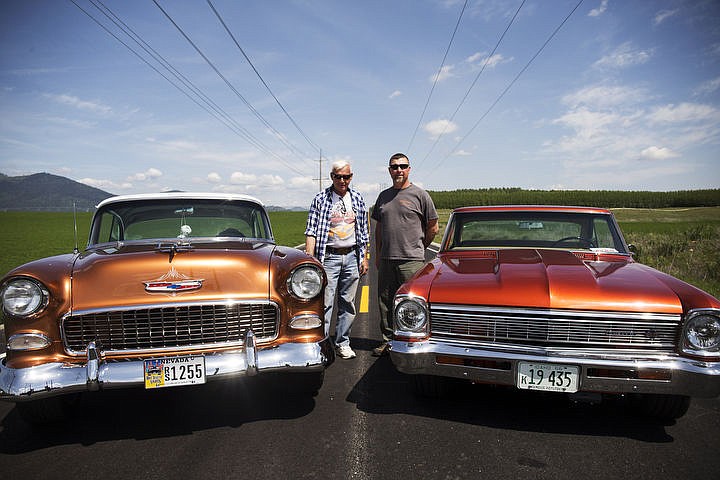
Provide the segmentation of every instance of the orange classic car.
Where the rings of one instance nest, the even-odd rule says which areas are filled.
[[[438,255],[396,293],[394,312],[394,336],[389,353],[399,371],[413,375],[417,394],[435,396],[445,393],[451,378],[521,389],[568,393],[576,397],[625,398],[624,403],[655,417],[674,420],[687,412],[691,397],[714,397],[720,395],[720,302],[712,296],[684,282],[635,261],[610,210],[580,207],[501,206],[459,208],[451,212]]]
[[[20,414],[30,421],[48,421],[62,416],[69,402],[78,392],[135,387],[150,389],[200,384],[208,381],[273,372],[281,375],[283,383],[310,395],[321,387],[325,368],[334,361],[334,352],[322,328],[323,294],[326,279],[321,265],[315,259],[296,249],[276,245],[266,211],[259,200],[243,195],[191,193],[167,193],[113,197],[100,202],[93,217],[87,249],[34,261],[11,270],[0,282],[0,293],[5,320],[6,353],[0,365],[0,399],[14,401]]]

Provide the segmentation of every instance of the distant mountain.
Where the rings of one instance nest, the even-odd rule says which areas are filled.
[[[11,177],[0,173],[0,210],[30,210],[53,211],[73,211],[73,203],[78,211],[92,210],[100,201],[113,195],[112,194],[63,177],[46,173],[31,174],[33,175]]]
[[[11,177],[0,173],[0,211],[14,210],[53,211],[73,211],[73,202],[77,211],[93,211],[96,205],[113,194],[104,191],[63,177],[46,173],[41,173],[24,176]],[[266,206],[267,211],[307,211],[307,208],[298,207],[288,208],[273,206]]]

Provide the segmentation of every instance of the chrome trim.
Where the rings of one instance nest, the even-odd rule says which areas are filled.
[[[69,341],[66,331],[66,325],[69,317],[75,317],[108,313],[129,312],[143,310],[157,310],[173,308],[184,308],[217,306],[232,307],[236,305],[247,305],[270,306],[274,307],[276,313],[272,336],[263,336],[258,339],[257,343],[267,343],[277,339],[279,334],[280,316],[280,308],[279,303],[265,299],[236,300],[168,303],[144,304],[111,308],[100,308],[71,311],[62,316],[60,324],[60,333],[64,348],[67,354],[74,356],[86,356],[86,350],[75,350],[69,347]],[[233,341],[198,343],[180,346],[130,349],[117,349],[103,348],[104,355],[124,355],[140,353],[152,353],[161,354],[171,352],[180,352],[205,348],[216,348],[239,347],[243,346],[242,332],[240,332],[240,339]],[[95,338],[91,340],[96,342],[100,339]]]
[[[247,366],[247,376],[253,376],[257,375],[258,371],[258,366],[257,347],[256,338],[252,330],[248,330],[245,335],[245,339],[244,341],[246,358],[245,359]]]
[[[46,348],[52,344],[52,342],[48,336],[42,333],[29,332],[27,333],[20,333],[12,335],[6,340],[6,344],[5,346],[8,350],[20,352],[34,351],[41,350]],[[22,338],[25,337],[33,337],[42,340],[46,345],[36,347],[28,348],[11,348],[11,345],[15,339]]]
[[[423,296],[412,294],[400,294],[395,296],[393,307],[393,323],[397,328],[397,310],[400,304],[406,302],[414,302],[419,304],[425,315],[425,320],[421,328],[413,330],[403,329],[401,330],[396,328],[394,331],[394,335],[404,335],[410,337],[422,337],[426,336],[429,328],[431,315],[427,300]]]
[[[15,318],[26,319],[31,319],[39,316],[47,307],[50,301],[50,293],[48,287],[41,281],[33,277],[25,275],[16,275],[9,278],[0,285],[0,304],[5,315]],[[26,280],[35,284],[40,291],[42,298],[41,302],[34,311],[24,315],[20,315],[9,311],[5,308],[5,304],[2,300],[6,289],[14,280]]]
[[[698,308],[689,310],[684,317],[681,334],[679,340],[679,347],[685,354],[710,358],[712,357],[716,359],[720,357],[720,351],[717,347],[714,351],[703,350],[687,347],[687,326],[690,320],[697,316],[702,315],[712,316],[717,317],[720,321],[720,310],[713,308]]]
[[[557,347],[579,345],[598,348],[641,349],[645,348],[669,352],[675,352],[682,318],[680,314],[666,314],[637,312],[515,308],[436,303],[430,305],[430,329],[432,337],[446,341],[490,342],[496,345],[526,345],[545,347]]]
[[[711,398],[720,395],[720,362],[707,362],[675,355],[648,351],[629,352],[612,350],[596,351],[592,352],[575,350],[558,351],[550,349],[503,350],[487,345],[434,341],[412,342],[393,340],[390,344],[390,357],[397,369],[405,374],[421,374],[460,378],[477,382],[513,386],[516,380],[518,361],[577,365],[580,369],[579,391],[611,393],[659,393]],[[671,374],[670,380],[658,380],[588,376],[588,368],[634,371],[642,370],[667,371]],[[472,361],[501,362],[508,368],[492,368],[476,366],[437,363],[438,354]]]
[[[89,361],[85,364],[51,363],[25,368],[15,369],[6,366],[4,355],[0,355],[0,400],[19,402],[28,401],[76,392],[82,392],[100,389],[144,388],[144,361],[140,359],[125,361],[107,361],[100,355],[97,359],[97,365],[90,357],[99,351],[90,344],[87,349]],[[267,348],[258,347],[254,342],[252,332],[245,337],[245,348],[230,352],[217,353],[205,355],[206,381],[214,381],[269,372],[303,372],[322,371],[334,361],[334,352],[331,340],[327,337],[317,343],[286,343]]]

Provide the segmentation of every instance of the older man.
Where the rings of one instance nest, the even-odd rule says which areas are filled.
[[[323,264],[328,278],[328,284],[325,291],[325,313],[324,320],[326,336],[330,331],[330,326],[333,316],[333,308],[337,296],[337,321],[335,331],[335,345],[338,356],[345,359],[350,359],[357,356],[350,346],[350,331],[356,314],[355,298],[360,276],[367,272],[368,264],[366,253],[369,240],[367,207],[361,195],[349,187],[353,175],[350,163],[344,160],[333,163],[330,174],[333,184],[315,196],[310,206],[306,228],[306,253],[313,255]]]

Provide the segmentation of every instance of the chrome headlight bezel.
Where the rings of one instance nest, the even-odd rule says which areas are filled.
[[[427,336],[429,328],[429,310],[425,299],[416,295],[404,294],[395,296],[393,314],[394,334],[399,337],[411,337],[419,338]]]
[[[16,277],[10,279],[4,283],[0,289],[0,300],[3,310],[7,315],[17,317],[29,317],[36,314],[41,311],[48,305],[49,299],[49,291],[41,282],[29,277]]]
[[[52,342],[48,336],[42,333],[34,333],[22,333],[13,335],[9,338],[8,338],[6,346],[9,351],[33,351],[45,349],[50,346]]]
[[[686,354],[695,356],[706,357],[720,357],[720,311],[713,309],[696,309],[688,312],[684,320],[681,339],[681,351]]]
[[[301,300],[307,301],[315,298],[322,293],[323,287],[323,273],[319,267],[311,264],[304,264],[292,270],[287,280],[287,288],[291,295]]]

